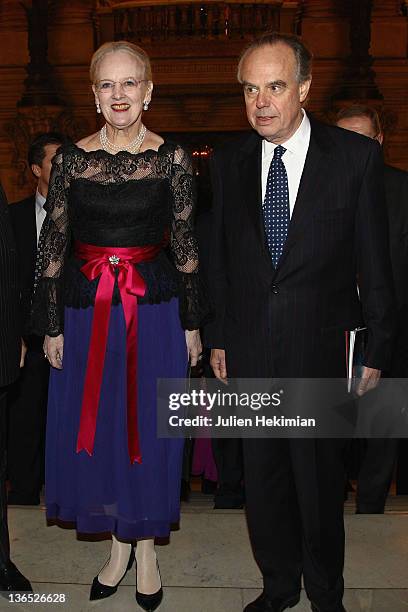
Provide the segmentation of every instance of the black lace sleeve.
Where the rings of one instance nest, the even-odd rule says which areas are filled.
[[[193,220],[195,196],[191,158],[180,146],[175,148],[170,181],[173,200],[173,207],[170,244],[171,251],[175,265],[180,274],[179,307],[182,328],[191,330],[199,328],[208,316],[209,312],[209,306],[203,282],[199,273],[198,258],[198,246],[193,230]]]
[[[37,257],[37,264],[41,269],[33,300],[31,319],[32,332],[41,335],[56,336],[63,332],[63,305],[62,274],[68,238],[67,190],[69,185],[68,177],[64,169],[63,153],[58,151],[53,163],[47,199],[44,207],[47,213],[42,229]]]

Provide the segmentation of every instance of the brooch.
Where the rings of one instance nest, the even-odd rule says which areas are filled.
[[[113,255],[109,257],[109,262],[114,266],[119,264],[120,260],[120,259],[117,255]]]

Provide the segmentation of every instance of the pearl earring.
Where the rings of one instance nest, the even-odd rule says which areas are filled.
[[[146,111],[147,111],[149,107],[149,103],[146,101],[144,101],[143,106],[143,110]]]
[[[96,104],[96,111],[99,115],[101,112],[101,110],[99,102],[97,103]]]

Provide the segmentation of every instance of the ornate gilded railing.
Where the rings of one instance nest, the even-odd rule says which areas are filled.
[[[114,7],[112,11],[114,20],[114,31],[116,39],[125,39],[137,42],[173,41],[179,39],[185,39],[197,40],[201,39],[214,40],[230,40],[254,37],[268,30],[280,30],[280,15],[282,4],[281,0],[243,2],[208,0],[204,2],[193,2],[177,1],[169,2],[154,0],[150,2],[142,1],[129,7]]]

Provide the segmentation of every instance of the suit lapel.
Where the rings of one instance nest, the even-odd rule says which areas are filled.
[[[31,224],[30,231],[31,243],[32,251],[36,253],[37,245],[37,232],[36,211],[36,205],[35,196],[33,196],[33,208],[32,206],[33,213],[31,216]]]
[[[27,262],[29,262],[29,271],[30,277],[34,282],[35,266],[36,259],[37,253],[37,239],[36,216],[36,206],[35,197],[34,195],[30,204],[30,216],[27,215]]]
[[[262,244],[265,242],[265,236],[263,224],[261,203],[262,199],[261,174],[262,172],[262,140],[257,134],[252,133],[247,141],[240,151],[240,159],[238,163],[241,196],[247,207],[250,218],[260,239]]]
[[[289,251],[302,234],[305,224],[311,216],[316,208],[321,205],[328,179],[333,148],[333,144],[323,124],[311,119],[311,137],[294,209],[289,227],[288,236],[277,268],[277,272],[281,269]],[[259,242],[273,269],[266,241],[262,213],[262,186],[261,182],[262,168],[262,138],[253,132],[242,146],[239,152],[238,166],[241,196],[247,206],[250,218],[259,238]]]
[[[311,120],[311,134],[309,147],[292,216],[289,227],[287,239],[285,243],[282,255],[279,262],[278,269],[282,267],[288,253],[303,232],[305,223],[308,221],[316,208],[321,205],[322,200],[329,175],[328,171],[331,158],[332,146],[323,136],[324,125]]]

